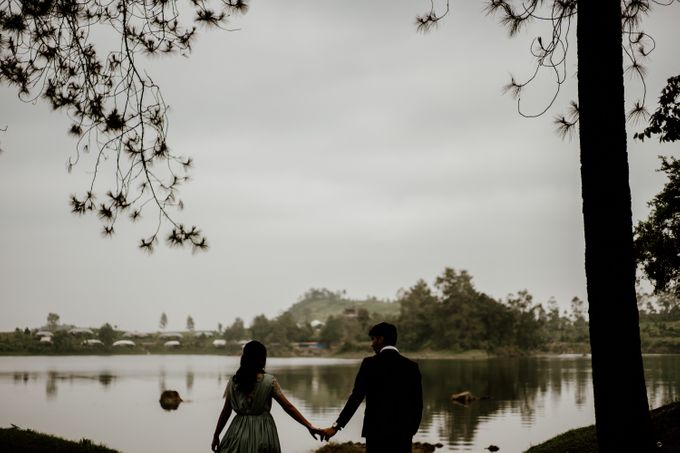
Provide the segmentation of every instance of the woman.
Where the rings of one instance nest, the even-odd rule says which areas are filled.
[[[222,453],[281,453],[280,445],[274,420],[270,413],[272,398],[276,400],[291,417],[307,428],[311,435],[316,439],[316,434],[320,434],[320,430],[311,425],[283,394],[277,381],[273,376],[264,372],[267,353],[265,346],[257,341],[251,341],[244,346],[240,362],[240,368],[230,380],[225,391],[225,403],[218,420],[212,443],[212,451]],[[233,409],[237,413],[221,442],[219,437],[229,418]]]

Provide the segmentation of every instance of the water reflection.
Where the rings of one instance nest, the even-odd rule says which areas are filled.
[[[161,367],[159,371],[159,389],[161,393],[167,389],[166,384],[166,371],[164,367]]]
[[[55,399],[58,393],[58,389],[60,382],[68,381],[72,385],[76,380],[89,381],[97,381],[105,389],[111,385],[116,378],[114,374],[107,370],[92,375],[88,374],[66,373],[51,370],[46,372],[45,379],[45,393],[48,400]],[[19,373],[13,373],[13,379],[15,383],[29,384],[29,381],[34,382],[42,380],[41,374],[36,372],[30,373],[24,371]]]
[[[188,370],[186,374],[186,387],[188,392],[189,392],[193,389],[194,381],[195,376],[193,371],[192,370]]]
[[[590,360],[587,356],[476,360],[424,360],[419,362],[423,378],[424,411],[420,434],[422,440],[445,443],[450,450],[460,451],[479,447],[481,442],[499,443],[500,430],[520,439],[546,427],[552,430],[536,442],[565,430],[592,423],[592,393]],[[68,400],[64,408],[77,404],[81,395],[83,404],[88,404],[105,390],[109,393],[100,404],[107,404],[111,410],[129,414],[129,404],[140,404],[141,413],[145,404],[157,411],[158,395],[169,387],[191,395],[192,404],[172,415],[178,420],[185,415],[193,422],[198,416],[207,418],[201,426],[213,423],[214,412],[229,377],[238,367],[237,360],[212,357],[171,357],[156,356],[137,363],[133,358],[102,359],[90,358],[87,366],[64,359],[47,363],[40,358],[30,358],[29,366],[11,366],[8,360],[0,364],[0,396],[23,395],[21,402],[45,389],[41,401],[57,410]],[[294,399],[309,419],[334,420],[351,392],[359,362],[333,362],[287,359],[271,363],[270,371],[276,376],[287,395]],[[666,355],[644,357],[647,386],[650,406],[657,407],[680,399],[680,356]],[[450,394],[464,391],[489,399],[477,400],[466,406],[452,404]],[[155,412],[148,412],[143,421],[163,427],[168,419],[153,419]],[[520,451],[526,444],[512,448],[506,437],[504,444],[509,451]],[[32,413],[40,413],[40,402],[32,402]],[[560,423],[546,422],[551,417],[559,417]],[[60,387],[68,382],[60,394]]]
[[[56,398],[57,394],[57,373],[53,371],[49,371],[47,376],[45,392],[46,392],[46,396],[48,400],[52,400]]]
[[[112,383],[115,378],[116,377],[109,372],[107,371],[99,374],[97,378],[104,388],[108,387]]]
[[[30,378],[34,381],[37,379],[37,376],[34,372],[33,374],[26,372],[16,372],[14,373],[13,374],[13,379],[15,383],[22,382],[25,384],[27,384]]]
[[[680,356],[656,355],[644,356],[645,375],[648,392],[649,402],[651,407],[658,407],[680,399]]]
[[[420,361],[420,367],[423,378],[424,406],[423,420],[421,426],[423,430],[438,429],[441,440],[447,440],[450,446],[470,444],[476,436],[480,423],[505,412],[519,414],[522,425],[531,426],[537,418],[537,404],[549,396],[559,398],[561,394],[573,394],[573,404],[579,408],[587,403],[587,392],[591,377],[589,359],[577,357],[565,359],[545,358],[496,359],[471,361],[438,360]],[[303,400],[312,413],[324,414],[337,411],[345,402],[352,388],[358,365],[345,366],[292,368],[277,370],[277,378],[284,389],[297,399]],[[489,399],[477,400],[466,406],[452,404],[450,395],[461,391],[469,391],[476,396],[488,396]]]

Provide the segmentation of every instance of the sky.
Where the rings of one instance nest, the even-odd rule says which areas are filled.
[[[136,225],[120,222],[113,238],[102,238],[98,219],[71,215],[68,195],[86,191],[94,162],[84,158],[69,175],[65,166],[76,142],[65,134],[71,124],[63,113],[53,112],[44,102],[22,103],[12,87],[0,86],[0,126],[7,126],[0,143],[0,330],[44,325],[48,312],[57,312],[64,323],[97,327],[107,322],[126,330],[157,330],[161,312],[168,313],[168,329],[183,329],[190,314],[199,329],[213,329],[241,317],[248,322],[256,315],[278,316],[311,287],[347,291],[347,296],[391,299],[421,278],[430,282],[447,267],[469,271],[477,289],[499,299],[526,288],[538,303],[554,297],[565,310],[574,295],[585,300],[584,249],[580,191],[578,140],[562,140],[551,121],[576,97],[575,51],[569,56],[569,78],[553,108],[537,119],[521,118],[511,97],[501,92],[512,73],[520,79],[533,69],[528,44],[546,29],[532,25],[511,39],[496,18],[485,16],[481,2],[457,2],[436,30],[425,34],[416,32],[415,16],[427,10],[429,2],[405,1],[257,0],[246,14],[231,20],[232,31],[200,29],[190,57],[151,58],[142,62],[170,105],[168,141],[174,152],[194,158],[193,181],[180,191],[186,208],[176,216],[179,221],[200,226],[211,244],[207,254],[160,247],[150,256],[137,249],[138,240],[154,229],[153,221]],[[644,125],[628,124],[634,222],[647,216],[648,202],[664,185],[657,155],[677,154],[677,146],[631,140]],[[650,110],[667,78],[680,73],[676,43],[680,5],[653,11],[645,23],[658,45],[646,67]],[[528,93],[525,106],[529,112],[542,110],[555,87],[545,78]],[[632,79],[627,87],[632,102],[640,86]]]

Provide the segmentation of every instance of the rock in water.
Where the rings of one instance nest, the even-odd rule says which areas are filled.
[[[178,392],[173,390],[166,390],[161,393],[159,402],[161,407],[165,410],[169,411],[178,409],[179,405],[183,401]]]
[[[477,396],[476,398],[472,393],[468,391],[466,391],[459,393],[455,393],[451,395],[451,401],[457,403],[463,404],[466,405],[473,401],[477,400]]]

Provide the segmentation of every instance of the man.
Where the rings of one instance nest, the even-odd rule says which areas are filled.
[[[365,397],[366,403],[362,433],[362,437],[366,437],[366,447],[367,453],[387,452],[392,453],[411,453],[412,438],[417,431],[421,420],[423,406],[421,376],[418,364],[402,356],[396,348],[397,330],[394,325],[383,322],[372,327],[369,332],[372,347],[377,355],[364,359],[357,374],[352,392],[337,420],[331,427],[322,430],[322,440],[328,440],[347,424]]]

